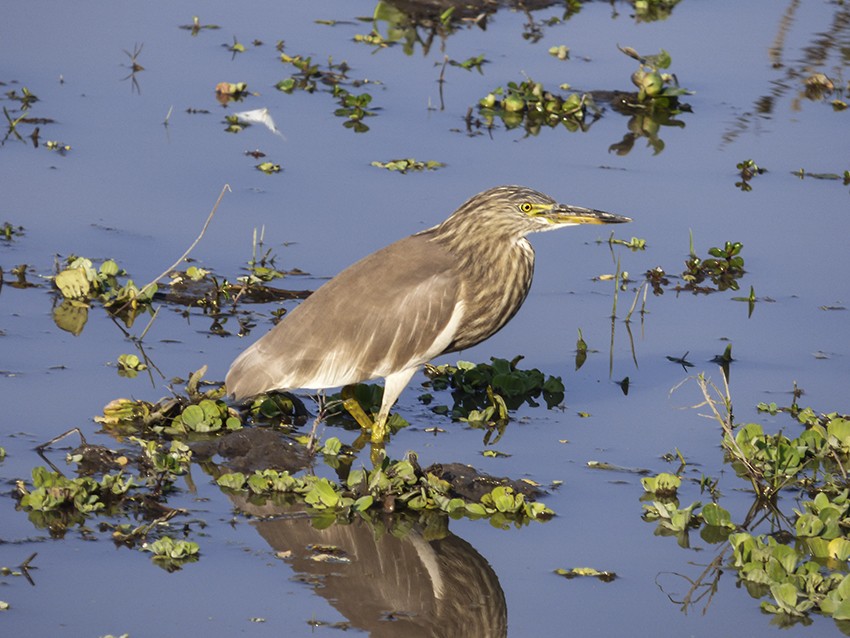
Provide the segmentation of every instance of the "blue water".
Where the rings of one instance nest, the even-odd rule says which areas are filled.
[[[537,44],[521,38],[527,15],[502,8],[483,30],[471,26],[406,56],[400,46],[378,51],[352,40],[371,26],[354,20],[373,12],[372,2],[148,4],[35,2],[5,7],[0,36],[1,93],[26,87],[39,97],[30,114],[56,120],[41,127],[41,138],[72,145],[66,156],[13,140],[0,147],[0,220],[26,227],[24,236],[0,245],[0,268],[30,264],[34,280],[51,274],[55,254],[117,259],[138,283],[149,281],[172,263],[196,237],[224,183],[232,186],[192,258],[226,278],[238,277],[251,255],[252,230],[261,227],[282,268],[302,268],[313,276],[286,281],[294,288],[313,288],[366,253],[442,220],[471,194],[502,183],[527,184],[564,201],[626,214],[635,220],[615,235],[647,239],[645,252],[607,249],[608,228],[586,227],[532,237],[538,256],[532,295],[509,326],[489,341],[446,361],[526,355],[523,364],[563,378],[567,388],[563,410],[523,408],[496,448],[509,458],[484,458],[480,432],[437,420],[449,432],[435,438],[424,431],[435,419],[417,400],[424,377],[415,378],[396,408],[414,424],[390,443],[394,457],[413,449],[425,463],[461,461],[495,474],[564,484],[545,501],[560,516],[519,530],[497,531],[484,522],[453,521],[450,528],[490,564],[505,595],[510,636],[577,634],[775,635],[770,618],[725,574],[705,616],[699,606],[686,615],[671,600],[688,588],[669,572],[696,578],[717,550],[691,535],[697,551],[681,549],[641,520],[639,475],[589,469],[588,460],[658,472],[676,469],[659,457],[678,448],[689,462],[692,477],[725,475],[724,504],[740,520],[751,502],[723,463],[717,426],[690,408],[702,399],[692,381],[671,393],[688,375],[703,372],[721,381],[711,358],[733,342],[732,392],[738,420],[790,425],[755,413],[757,401],[789,402],[794,381],[806,391],[801,403],[822,411],[847,411],[849,325],[847,311],[821,309],[850,303],[844,256],[850,229],[848,190],[840,181],[798,180],[790,171],[843,172],[847,166],[847,113],[804,97],[801,78],[821,70],[846,89],[847,31],[832,26],[847,10],[832,2],[684,2],[664,21],[637,24],[627,3],[589,3],[564,23],[545,27]],[[97,441],[91,417],[119,395],[155,400],[167,394],[166,380],[119,379],[112,362],[133,345],[96,309],[78,338],[55,328],[49,289],[20,290],[0,289],[0,444],[9,454],[1,464],[0,565],[15,566],[36,550],[35,588],[16,576],[0,577],[0,598],[12,605],[0,618],[14,635],[170,635],[200,630],[209,636],[336,634],[331,628],[308,626],[308,620],[342,621],[346,605],[297,581],[298,569],[273,557],[275,551],[202,472],[179,504],[207,523],[200,561],[172,575],[151,566],[147,555],[77,537],[52,542],[14,509],[13,484],[41,462],[31,448],[73,426]],[[608,109],[586,134],[546,129],[529,138],[519,129],[471,137],[464,134],[466,110],[495,87],[529,76],[551,88],[568,81],[576,90],[628,90],[636,63],[616,50],[617,43],[650,54],[666,48],[681,86],[693,90],[682,128],[662,127],[663,151],[655,155],[640,138],[626,156],[608,152],[626,134],[628,119]],[[698,255],[728,240],[742,242],[746,271],[740,293],[649,295],[644,320],[633,316],[634,356],[623,319],[645,271],[659,265],[673,275],[682,271],[691,232]],[[219,380],[248,341],[209,335],[210,319],[165,306],[146,338],[149,353],[168,379],[208,365],[210,378]],[[295,71],[278,60],[278,39],[288,53],[349,62],[351,78],[379,81],[351,91],[373,94],[368,134],[344,129],[330,94],[282,94],[273,85]],[[224,133],[226,113],[268,107],[285,140],[256,125],[236,135]],[[397,175],[369,165],[400,157],[446,162],[447,167],[425,174]],[[621,295],[611,351],[612,283],[594,279],[615,271],[617,258],[636,283]],[[615,583],[561,580],[551,570],[577,565],[613,570],[621,576]],[[215,100],[214,86],[221,81],[246,83],[257,95],[224,110]],[[441,111],[438,80],[444,55],[460,61],[484,53],[483,75],[448,66]],[[736,164],[747,158],[768,169],[746,194],[736,188]],[[243,152],[259,148],[284,171],[265,176]],[[580,371],[573,370],[578,328],[594,352]],[[196,15],[223,28],[193,36],[179,28]],[[833,622],[816,617],[812,627],[794,626],[786,635],[835,632]],[[820,66],[805,49],[834,29]],[[138,93],[128,79],[128,55],[139,44]],[[730,300],[753,287],[759,300],[750,319],[746,304]],[[559,61],[546,52],[561,43],[571,47],[571,60]],[[687,354],[694,367],[687,372],[665,358]],[[551,7],[532,13],[540,24],[564,10]],[[682,504],[702,498],[694,484],[682,489]],[[233,58],[227,47],[235,36],[249,49]],[[374,635],[393,635],[392,621],[381,621]],[[614,382],[627,375],[632,383],[627,397]],[[766,95],[774,99],[770,113],[757,112]]]

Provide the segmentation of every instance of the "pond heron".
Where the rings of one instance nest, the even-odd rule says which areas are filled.
[[[561,204],[540,192],[521,186],[500,186],[475,195],[440,224],[400,240],[361,259],[315,291],[268,332],[235,359],[226,377],[227,392],[238,401],[273,390],[322,389],[345,386],[381,377],[386,381],[380,410],[370,430],[373,444],[384,440],[389,411],[418,368],[436,356],[472,347],[496,333],[516,314],[530,290],[535,256],[526,234],[580,224],[628,223],[629,218],[593,209]]]

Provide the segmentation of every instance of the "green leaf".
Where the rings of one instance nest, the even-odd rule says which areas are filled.
[[[339,503],[340,497],[335,490],[334,486],[325,478],[321,478],[314,482],[310,490],[305,497],[306,501],[316,507],[334,507]]]
[[[798,592],[797,588],[792,583],[782,583],[769,586],[772,595],[780,608],[787,613],[796,614],[796,608]]]
[[[831,614],[834,620],[846,621],[850,619],[850,599],[845,599],[837,605],[834,609]]]
[[[216,402],[205,398],[204,400],[200,401],[198,405],[202,410],[205,418],[204,420],[210,422],[221,418],[221,410]]]
[[[731,517],[728,511],[714,503],[708,503],[703,507],[701,512],[703,519],[707,525],[722,527],[734,528],[735,526],[731,521]]]
[[[115,261],[110,259],[103,262],[99,269],[100,274],[104,276],[115,276],[120,273],[120,269],[118,265]]]
[[[373,502],[373,497],[370,495],[360,496],[354,503],[353,508],[356,511],[366,511],[372,506]]]
[[[807,514],[800,515],[795,524],[795,528],[797,536],[802,537],[818,537],[824,528],[824,523],[820,518],[812,514]]]
[[[827,434],[830,439],[834,439],[839,445],[843,452],[850,450],[850,420],[839,418],[833,418],[827,425]]]
[[[246,478],[244,474],[240,472],[233,472],[235,473],[222,474],[216,481],[219,486],[235,490],[239,490],[243,489],[246,483]]]
[[[485,507],[479,503],[466,503],[465,506],[466,509],[469,514],[482,517],[487,515],[487,511]]]
[[[782,544],[777,544],[772,547],[771,557],[779,563],[788,574],[794,573],[799,559],[799,555],[792,547]]]
[[[198,426],[203,423],[206,418],[204,411],[199,405],[188,405],[183,411],[181,415],[183,423],[189,428],[193,430],[197,429]]]
[[[568,579],[579,577],[594,577],[604,582],[610,582],[616,579],[617,577],[616,573],[608,571],[601,571],[594,568],[584,567],[578,567],[569,569],[559,568],[555,569],[554,573],[558,575],[563,576]]]
[[[681,479],[675,475],[667,473],[661,473],[654,477],[645,477],[641,478],[641,483],[645,491],[649,493],[675,494],[681,483]]]
[[[834,538],[829,542],[828,549],[829,555],[830,557],[843,562],[847,561],[850,556],[850,540],[843,538]]]
[[[88,279],[85,271],[81,268],[74,268],[64,270],[57,274],[54,280],[55,285],[66,299],[83,299],[88,297],[91,289],[91,284]]]
[[[331,437],[326,440],[322,449],[322,453],[327,455],[334,456],[338,455],[340,453],[342,445],[341,441],[336,437]]]

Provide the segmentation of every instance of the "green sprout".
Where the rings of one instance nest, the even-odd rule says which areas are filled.
[[[748,192],[752,190],[752,187],[749,182],[756,176],[765,173],[766,169],[760,167],[751,159],[747,159],[737,164],[736,167],[740,172],[741,181],[736,182],[735,186],[744,192]]]

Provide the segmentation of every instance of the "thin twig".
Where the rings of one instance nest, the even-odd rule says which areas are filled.
[[[31,562],[35,559],[38,554],[35,552],[30,555],[24,562],[19,565],[19,569],[31,586],[35,586],[34,580],[32,578],[30,574],[30,569],[38,569],[31,566]]]
[[[324,390],[319,390],[314,398],[317,405],[317,414],[314,420],[307,444],[307,448],[308,454],[312,457],[315,452],[314,447],[317,441],[316,433],[319,425],[325,418],[328,405],[326,401]]]
[[[704,375],[698,375],[697,382],[705,399],[703,405],[707,405],[713,413],[716,420],[720,423],[729,444],[729,448],[734,454],[737,460],[746,467],[748,476],[757,494],[761,497],[766,496],[764,487],[760,481],[762,477],[761,473],[754,467],[740,447],[733,432],[731,398],[728,383],[724,375],[725,396],[715,384],[705,379]],[[721,415],[709,391],[709,385],[724,400],[725,416]]]
[[[636,291],[635,297],[629,310],[624,320],[627,324],[631,321],[631,316],[635,309],[642,289],[649,285],[645,281]]]
[[[159,312],[160,312],[161,306],[158,306],[155,310],[153,315],[139,337],[137,339],[138,343],[142,341],[149,330],[151,328],[154,321],[157,317]]]
[[[36,446],[36,450],[40,452],[44,450],[52,445],[73,434],[78,434],[81,440],[81,445],[86,446],[87,442],[80,428],[76,427],[54,437],[48,441]]]
[[[185,259],[197,245],[201,240],[210,224],[215,213],[226,192],[232,192],[229,184],[225,184],[223,188],[207,218],[199,235],[184,253],[168,268],[153,280],[144,286],[121,307],[113,314],[118,314],[135,301],[149,288],[154,285],[173,270],[177,268]]]
[[[443,93],[443,88],[445,81],[445,72],[449,59],[448,55],[445,55],[440,74],[438,81],[439,88],[440,106],[440,110],[444,112],[445,108]]]

